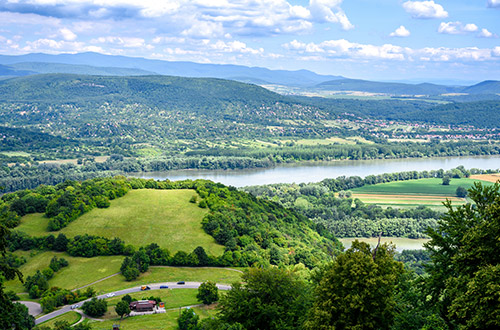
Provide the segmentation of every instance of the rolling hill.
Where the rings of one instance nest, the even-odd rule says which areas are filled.
[[[174,62],[122,56],[105,55],[97,53],[87,52],[88,53],[51,55],[47,54],[30,54],[14,56],[6,55],[0,55],[0,64],[14,68],[32,66],[32,64],[22,64],[26,62],[51,63],[52,67],[33,69],[38,73],[76,73],[99,72],[95,74],[107,74],[102,72],[116,67],[119,72],[125,69],[142,70],[156,74],[189,77],[207,77],[228,79],[254,83],[279,84],[290,86],[311,86],[321,82],[336,79],[341,77],[329,75],[320,75],[307,70],[290,71],[286,70],[271,70],[266,68],[235,65],[203,64],[191,62]],[[78,70],[87,70],[87,72],[77,71]]]

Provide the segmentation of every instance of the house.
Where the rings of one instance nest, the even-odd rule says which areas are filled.
[[[130,309],[131,311],[140,312],[151,312],[155,309],[156,305],[156,301],[152,300],[141,300],[139,301],[134,301],[129,304]]]

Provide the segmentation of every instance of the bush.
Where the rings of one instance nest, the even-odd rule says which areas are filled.
[[[98,299],[94,297],[89,301],[85,302],[82,307],[82,309],[84,313],[92,317],[99,317],[105,314],[107,310],[107,303],[106,301],[102,299]]]
[[[202,302],[202,303],[207,305],[215,302],[218,301],[218,289],[215,283],[213,282],[208,281],[201,284],[198,289],[197,299]]]

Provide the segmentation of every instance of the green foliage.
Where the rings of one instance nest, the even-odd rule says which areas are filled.
[[[124,295],[121,299],[123,301],[127,303],[128,304],[129,304],[133,301],[132,297],[128,294]]]
[[[182,311],[182,312],[179,318],[178,319],[178,324],[179,330],[199,330],[200,328],[198,325],[199,317],[191,308],[187,308]]]
[[[450,182],[451,180],[449,176],[444,176],[442,179],[442,185],[450,185]]]
[[[220,311],[219,316],[221,321],[231,324],[240,323],[246,329],[302,329],[302,325],[305,315],[305,311],[309,308],[311,301],[310,289],[306,282],[294,273],[289,271],[273,267],[265,269],[259,268],[249,268],[241,278],[246,284],[235,283],[232,287],[220,300]]]
[[[475,203],[453,208],[450,203],[446,204],[448,210],[436,229],[428,231],[432,240],[425,245],[431,256],[431,262],[428,268],[429,276],[426,280],[429,295],[449,327],[464,329],[480,329],[496,328],[500,326],[500,305],[498,292],[500,256],[498,252],[500,248],[500,242],[498,238],[500,234],[500,185],[486,186],[477,183],[469,191],[469,198]]]
[[[105,314],[107,310],[107,304],[106,300],[102,299],[98,299],[94,297],[90,301],[86,301],[82,306],[82,309],[84,312],[86,314],[93,317],[97,317],[101,316]]]
[[[209,282],[204,282],[199,286],[197,296],[198,301],[199,301],[206,305],[211,304],[219,300],[218,289],[216,283],[208,281]]]
[[[308,320],[305,325],[305,329],[374,329],[378,328],[385,329],[392,324],[395,312],[394,290],[399,278],[403,271],[403,265],[393,259],[394,253],[394,248],[384,244],[371,250],[368,244],[354,240],[350,249],[340,255],[324,270],[316,287],[314,304],[310,311]]]
[[[124,315],[126,315],[130,314],[131,309],[130,311],[129,303],[123,300],[121,300],[116,304],[115,311],[120,317],[122,319]]]
[[[458,188],[457,186],[456,192],[456,196],[459,197],[463,198],[467,196],[467,190],[463,187],[459,186]]]

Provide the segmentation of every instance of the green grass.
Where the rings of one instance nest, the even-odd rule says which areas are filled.
[[[221,284],[230,284],[234,282],[240,281],[241,273],[233,270],[221,268],[201,268],[179,267],[152,267],[145,273],[141,274],[139,278],[133,281],[127,282],[123,276],[115,276],[91,286],[101,293],[109,292],[139,286],[143,284],[148,284],[166,282],[176,282],[181,280],[202,282],[207,281],[212,281]]]
[[[362,187],[350,190],[354,193],[392,194],[425,195],[448,196],[455,196],[455,192],[457,187],[461,186],[467,189],[467,188],[471,187],[476,180],[466,178],[460,179],[451,179],[450,185],[442,185],[442,179],[438,178],[429,178],[425,179],[400,181],[371,185],[366,185]],[[491,183],[482,181],[482,185],[491,185]]]
[[[139,316],[129,317],[125,318],[120,322],[119,318],[112,320],[102,322],[96,321],[90,321],[88,322],[94,330],[107,330],[111,329],[113,324],[120,324],[120,329],[123,330],[163,329],[170,330],[178,329],[177,322],[179,315],[179,310],[170,310],[166,312],[167,313]],[[209,317],[215,316],[216,312],[212,307],[194,307],[193,309],[198,316],[202,319]]]
[[[62,257],[69,261],[69,266],[61,269],[55,273],[53,278],[49,280],[49,285],[69,289],[75,289],[103,278],[110,275],[118,272],[124,257],[122,256],[106,256],[90,258],[72,257],[65,253],[51,252],[40,252],[31,256],[29,252],[16,252],[16,254],[24,255],[28,261],[18,269],[23,273],[24,278],[33,274],[38,270],[42,270],[48,267],[53,256]],[[13,290],[16,292],[23,292],[26,290],[18,279],[5,282],[7,290]]]
[[[152,291],[139,292],[128,294],[135,300],[139,300],[148,298],[152,296],[161,298],[162,302],[165,302],[165,309],[177,308],[185,306],[189,306],[193,305],[200,304],[196,297],[198,290],[196,289],[161,289]],[[108,312],[102,317],[110,319],[118,317],[115,311],[116,304],[121,300],[124,295],[120,295],[112,298],[106,299],[108,303]]]
[[[30,154],[25,152],[19,151],[2,151],[4,152],[0,152],[0,154],[10,157],[29,157],[30,155]]]
[[[70,325],[74,324],[80,320],[82,316],[78,313],[73,311],[70,311],[48,321],[41,323],[42,326],[53,327],[54,327],[56,322],[61,321],[67,321]]]
[[[201,222],[208,210],[199,208],[196,204],[189,203],[189,199],[197,193],[193,190],[156,190],[143,189],[129,191],[125,196],[112,201],[110,207],[106,209],[94,209],[78,218],[60,231],[70,237],[86,233],[111,238],[118,237],[124,240],[126,244],[131,244],[137,247],[155,243],[164,248],[168,248],[172,254],[179,251],[191,252],[198,246],[202,246],[210,254],[217,256],[223,253],[224,247],[216,243],[213,238],[204,232]],[[23,231],[30,235],[46,235],[48,220],[41,214],[31,214],[23,218],[18,230]]]

